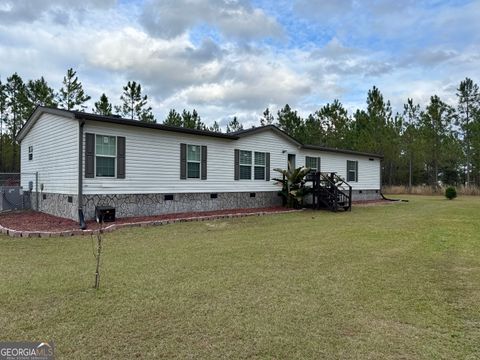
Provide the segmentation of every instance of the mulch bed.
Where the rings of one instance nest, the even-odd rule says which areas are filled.
[[[54,216],[45,213],[27,210],[29,211],[14,211],[0,214],[0,225],[6,228],[22,231],[60,231],[78,229],[78,222],[72,220]]]
[[[52,232],[70,231],[79,229],[79,222],[35,211],[16,211],[0,214],[0,226],[17,231]],[[109,223],[105,223],[105,227],[113,224],[117,225],[137,223],[141,223],[182,219],[190,219],[208,217],[221,217],[227,215],[231,215],[238,216],[244,214],[252,214],[277,213],[291,210],[280,207],[267,207],[269,208],[232,209],[228,210],[197,212],[180,213],[152,216],[117,218],[115,222]],[[87,222],[87,229],[98,230],[98,225],[93,219]]]

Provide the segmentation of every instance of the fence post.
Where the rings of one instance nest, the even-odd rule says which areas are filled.
[[[36,198],[36,211],[39,211],[39,201],[38,184],[38,170],[35,174],[35,182]]]

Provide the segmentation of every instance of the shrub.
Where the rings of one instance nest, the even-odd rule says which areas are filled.
[[[451,186],[449,187],[447,187],[445,191],[445,195],[447,199],[451,200],[457,197],[457,192],[455,188]]]

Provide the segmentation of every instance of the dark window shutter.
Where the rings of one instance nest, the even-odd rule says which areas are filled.
[[[95,174],[94,164],[95,164],[94,158],[95,154],[95,135],[91,133],[86,133],[85,136],[85,178],[94,178]]]
[[[207,178],[207,146],[201,146],[201,178],[202,180],[206,180]]]
[[[125,157],[126,150],[125,141],[125,137],[117,137],[117,178],[122,179],[126,178],[125,177],[125,169],[126,165],[125,161],[126,155]]]
[[[355,181],[358,182],[358,161],[355,161],[355,168],[356,166],[355,175]]]
[[[271,153],[267,152],[265,154],[265,179],[266,181],[270,181],[270,154]]]
[[[187,165],[187,145],[183,143],[181,144],[180,145],[180,179],[186,179]]]
[[[319,156],[317,159],[317,172],[321,172],[321,159]]]
[[[239,180],[240,176],[240,174],[239,151],[240,150],[236,149],[234,151],[234,180]]]

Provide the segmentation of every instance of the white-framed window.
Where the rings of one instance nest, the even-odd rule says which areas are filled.
[[[305,161],[305,166],[311,169],[311,172],[315,173],[316,172],[320,170],[319,167],[319,158],[306,156]]]
[[[252,152],[250,151],[240,150],[239,154],[240,176],[240,180],[251,180],[252,176]]]
[[[116,136],[99,135],[97,134],[95,138],[95,173],[97,177],[116,177]]]
[[[266,180],[266,165],[267,161],[265,152],[255,152],[244,150],[239,150],[239,180]]]
[[[28,149],[28,158],[29,162],[31,160],[33,160],[33,146],[29,146]]]
[[[266,156],[264,152],[255,152],[254,155],[254,179],[257,180],[265,180],[265,178]]]
[[[201,174],[201,146],[197,145],[187,145],[187,178],[199,179]]]
[[[347,160],[347,182],[358,182],[358,161],[355,161]]]

